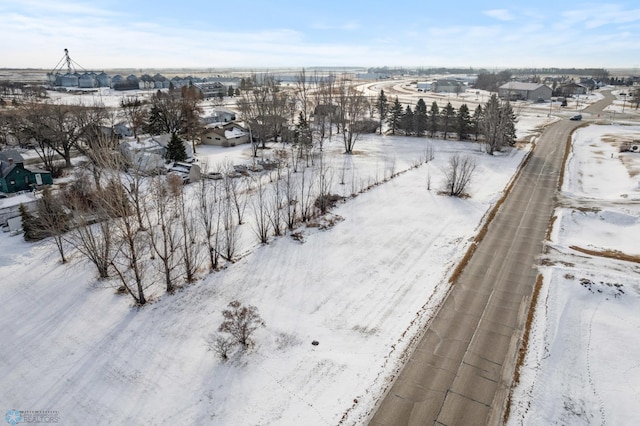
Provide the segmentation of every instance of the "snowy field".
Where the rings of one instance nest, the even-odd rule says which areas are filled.
[[[250,211],[240,231],[238,260],[215,274],[201,273],[200,280],[169,296],[158,283],[149,288],[150,303],[138,310],[127,296],[115,294],[116,281],[97,281],[93,268],[78,254],[71,253],[68,265],[62,265],[52,242],[26,243],[19,237],[0,232],[0,295],[5,303],[0,313],[0,336],[5,343],[0,350],[0,399],[8,410],[57,410],[61,424],[151,424],[290,425],[363,424],[418,330],[425,325],[447,291],[447,276],[466,250],[490,206],[499,198],[529,146],[494,157],[486,156],[475,143],[370,135],[357,142],[354,156],[344,156],[341,140],[332,140],[326,148],[332,191],[348,198],[329,214],[333,227],[300,227],[301,242],[285,235],[261,246],[252,228]],[[591,126],[577,130],[556,218],[547,253],[541,260],[544,281],[527,357],[513,402],[509,425],[640,424],[640,368],[635,341],[640,324],[640,266],[636,263],[593,255],[599,253],[640,257],[636,236],[640,235],[640,155],[618,153],[619,143],[640,139],[640,126]],[[223,362],[207,349],[207,338],[222,322],[222,311],[234,298],[257,307],[267,326],[256,333],[254,347]],[[455,151],[475,156],[477,169],[466,199],[455,199],[438,195],[447,161]],[[200,162],[211,166],[252,162],[249,146],[229,148],[197,146]],[[518,139],[534,140],[541,126],[557,118],[547,116],[549,105],[533,105],[519,110]],[[65,101],[92,104],[96,97],[109,106],[117,106],[121,95],[105,91],[100,94],[64,95]],[[430,146],[434,148],[435,159],[427,164],[422,161]],[[274,146],[259,156],[275,153]]]
[[[21,236],[0,235],[0,297],[4,301],[0,316],[0,338],[5,342],[0,350],[0,398],[6,409],[58,411],[61,424],[120,424],[313,425],[362,423],[383,391],[412,338],[428,320],[448,289],[447,276],[464,253],[490,207],[498,200],[528,148],[512,149],[499,156],[486,156],[476,143],[368,135],[356,144],[354,156],[344,156],[342,142],[334,140],[327,147],[334,191],[350,197],[330,214],[337,224],[325,230],[317,227],[301,227],[302,242],[286,237],[272,238],[268,245],[259,244],[249,220],[240,227],[240,257],[223,270],[212,274],[203,272],[199,281],[168,296],[157,283],[148,290],[152,302],[136,309],[128,296],[115,294],[116,281],[98,281],[92,267],[78,254],[70,253],[70,263],[62,265],[52,242],[25,243]],[[257,307],[267,326],[255,334],[255,347],[224,362],[207,349],[206,339],[222,322],[221,312],[234,298]],[[472,154],[477,162],[476,174],[469,189],[470,198],[452,198],[438,194],[449,157],[455,152]],[[230,148],[197,147],[202,163],[250,162],[250,146]],[[429,146],[433,146],[435,159],[417,167]],[[522,120],[529,126],[538,127],[548,118]],[[402,172],[390,180],[391,171]]]
[[[591,424],[640,425],[640,370],[638,338],[640,327],[640,196],[640,154],[619,153],[620,143],[640,139],[640,126],[610,126],[592,125],[578,130],[574,135],[572,152],[567,165],[561,200],[546,254],[541,261],[544,283],[538,301],[528,354],[521,373],[521,382],[515,392],[509,425],[587,425]],[[629,260],[618,260],[627,255]]]

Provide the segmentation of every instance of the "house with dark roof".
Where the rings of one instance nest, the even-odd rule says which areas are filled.
[[[7,151],[0,151],[0,192],[8,193],[12,193],[26,190],[30,190],[41,185],[49,185],[53,183],[52,177],[50,172],[32,168],[26,168],[24,165],[24,159],[16,150],[9,150]]]
[[[582,95],[587,93],[587,87],[581,84],[573,83],[575,82],[570,82],[559,87],[558,90],[561,95],[565,97],[571,97],[577,95]]]

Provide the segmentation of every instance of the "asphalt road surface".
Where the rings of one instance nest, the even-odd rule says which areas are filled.
[[[530,159],[523,168],[511,192],[493,220],[484,239],[480,242],[469,263],[452,287],[446,299],[371,420],[371,426],[390,425],[501,425],[532,293],[538,273],[535,266],[537,256],[542,253],[543,243],[555,205],[555,199],[567,138],[581,122],[564,119],[549,126],[540,137]],[[583,111],[594,116],[612,100],[608,93],[604,99]]]

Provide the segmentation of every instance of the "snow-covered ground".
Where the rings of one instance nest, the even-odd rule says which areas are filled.
[[[335,139],[327,147],[334,192],[347,196],[358,193],[330,213],[336,224],[329,229],[301,228],[302,243],[289,237],[273,238],[267,246],[258,244],[249,220],[240,227],[240,258],[224,270],[207,275],[173,295],[164,294],[159,283],[149,288],[152,302],[139,309],[132,306],[129,297],[115,294],[115,282],[98,281],[91,266],[78,254],[71,254],[68,265],[62,265],[51,242],[25,243],[20,236],[0,235],[0,338],[5,342],[0,349],[0,399],[7,410],[57,410],[62,424],[150,424],[283,425],[362,424],[413,337],[428,320],[447,290],[447,276],[465,251],[488,209],[500,196],[528,147],[495,157],[486,156],[475,143],[370,135],[357,142],[354,156],[344,156],[341,142]],[[544,268],[545,283],[528,357],[514,400],[510,424],[597,424],[604,415],[608,424],[638,424],[640,417],[634,403],[640,396],[640,364],[633,361],[637,351],[633,332],[639,329],[640,271],[637,264],[581,254],[568,246],[595,251],[616,250],[635,257],[640,219],[638,177],[640,155],[618,154],[614,141],[640,138],[640,128],[625,126],[591,126],[579,130],[565,179],[564,200],[567,208],[558,210],[548,258],[556,264]],[[257,307],[267,326],[255,333],[256,346],[223,362],[207,349],[206,340],[222,321],[221,312],[234,298]],[[454,199],[437,194],[448,158],[456,151],[474,155],[478,165],[468,199]],[[229,148],[197,146],[201,164],[250,163],[249,146]],[[550,119],[542,105],[540,110],[520,110],[518,138],[529,139]],[[121,95],[105,91],[100,94],[64,95],[90,105],[96,97],[109,106],[117,106]],[[435,160],[414,168],[430,145],[435,149]],[[391,170],[407,172],[385,182]],[[376,182],[382,183],[360,193],[362,189]]]
[[[521,372],[520,386],[515,390],[509,425],[586,425],[590,424],[633,425],[640,424],[640,370],[638,336],[640,328],[640,183],[640,154],[619,153],[620,143],[640,139],[640,126],[614,126],[592,125],[578,130],[573,136],[573,149],[567,164],[561,200],[562,208],[558,209],[547,252],[541,260],[544,283],[539,297],[526,360]],[[633,261],[625,261],[597,254],[619,257],[626,254]]]
[[[303,243],[288,237],[273,238],[268,245],[259,245],[249,220],[240,227],[240,258],[224,270],[202,275],[202,279],[170,296],[157,283],[148,289],[152,302],[139,309],[132,306],[130,297],[116,294],[116,281],[98,281],[92,267],[80,255],[71,253],[69,264],[62,265],[52,242],[25,243],[21,236],[0,235],[0,297],[4,302],[0,315],[0,378],[0,399],[7,410],[56,410],[63,424],[199,424],[236,425],[275,424],[286,425],[355,424],[363,421],[383,391],[402,354],[447,291],[447,276],[465,251],[489,207],[498,200],[528,148],[509,150],[504,156],[487,156],[476,143],[370,135],[357,142],[353,156],[345,156],[339,139],[327,145],[334,191],[347,195],[358,192],[331,212],[336,224],[328,229],[302,227]],[[257,307],[267,326],[256,333],[254,348],[223,362],[207,349],[206,340],[222,322],[222,311],[234,298]],[[472,154],[477,162],[477,174],[469,188],[470,198],[454,198],[438,195],[445,166],[452,152]],[[230,148],[197,147],[202,163],[250,162],[250,146]],[[434,148],[435,160],[415,168],[430,144]],[[392,172],[407,171],[385,182]],[[377,182],[381,184],[361,193],[361,189]]]

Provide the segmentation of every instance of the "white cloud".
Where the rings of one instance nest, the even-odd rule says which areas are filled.
[[[489,10],[483,11],[484,14],[493,18],[503,21],[510,21],[515,19],[514,17],[508,10],[504,9],[491,9],[493,10]]]
[[[352,21],[338,24],[329,24],[325,22],[317,22],[311,25],[311,29],[324,30],[331,30],[352,31],[357,30],[361,28],[360,22]]]

